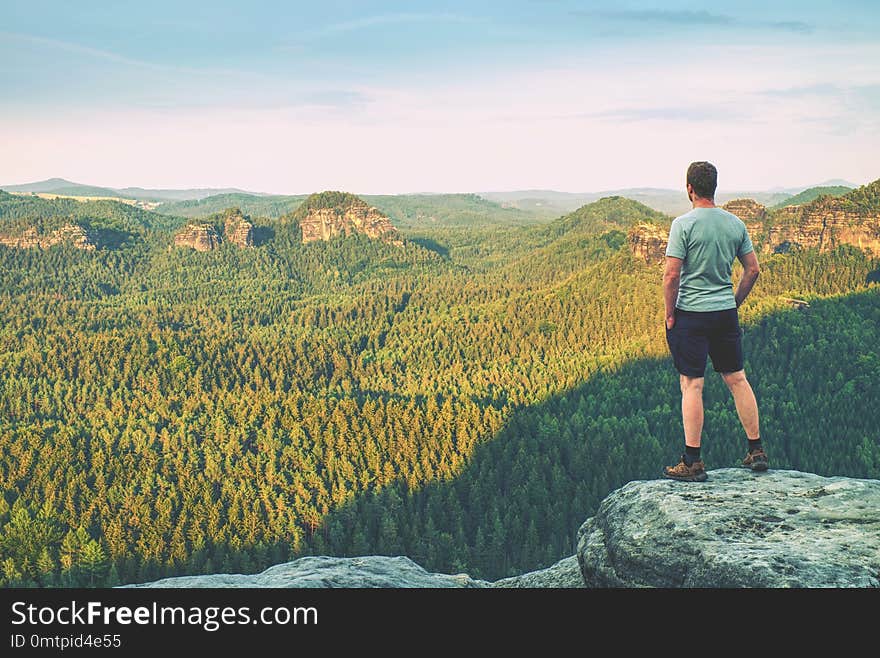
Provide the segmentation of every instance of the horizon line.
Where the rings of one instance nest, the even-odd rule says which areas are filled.
[[[632,185],[625,187],[616,187],[589,190],[585,189],[574,191],[548,187],[513,187],[505,189],[496,189],[442,191],[434,190],[384,192],[360,191],[350,193],[369,196],[422,196],[468,194],[551,193],[573,195],[585,195],[637,191],[678,193],[683,186],[667,187],[652,185]],[[350,191],[343,188],[326,187],[318,191],[302,192],[273,192],[249,190],[232,185],[190,185],[178,187],[166,186],[147,187],[140,185],[113,186],[90,183],[77,182],[58,176],[52,176],[44,179],[0,185],[0,190],[7,191],[7,188],[33,185],[54,180],[63,181],[75,186],[102,188],[115,192],[121,192],[127,189],[136,189],[148,192],[155,191],[178,192],[193,190],[214,191],[218,193],[238,193],[256,196],[306,196],[317,193],[331,191]],[[843,179],[833,178],[804,185],[776,185],[765,188],[753,186],[732,186],[728,188],[719,188],[715,194],[727,194],[739,192],[786,193],[793,189],[805,190],[817,187],[840,185],[855,189],[869,184],[879,178],[862,182],[855,182]],[[38,193],[53,193],[52,190]]]

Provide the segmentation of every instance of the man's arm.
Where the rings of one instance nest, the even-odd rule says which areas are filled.
[[[744,270],[735,295],[737,307],[741,306],[752,289],[760,273],[760,266],[753,250],[748,253],[738,257],[743,266]]]
[[[671,330],[674,325],[675,321],[674,311],[676,301],[678,295],[683,259],[671,256],[666,256],[663,283],[665,306],[666,328]]]

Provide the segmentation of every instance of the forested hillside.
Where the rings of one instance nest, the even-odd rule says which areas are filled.
[[[243,193],[228,193],[209,196],[204,198],[176,201],[168,201],[161,204],[156,210],[160,214],[187,217],[200,217],[220,212],[229,207],[238,207],[247,214],[269,218],[278,218],[295,210],[307,196],[305,195],[282,195],[262,196]]]
[[[787,206],[794,205],[798,205],[810,202],[822,196],[830,196],[837,197],[845,195],[853,190],[845,186],[822,186],[809,188],[793,196],[774,206],[774,210]]]
[[[0,227],[65,216],[124,232],[128,238],[90,252],[63,245],[44,250],[0,247],[0,580],[3,585],[105,585],[189,573],[254,571],[303,553],[406,553],[434,570],[463,570],[489,579],[541,566],[570,553],[576,528],[610,489],[634,477],[653,477],[680,452],[677,381],[663,340],[659,266],[649,266],[630,254],[624,234],[634,222],[665,217],[626,199],[605,199],[554,222],[508,227],[498,224],[401,227],[402,249],[361,235],[303,244],[296,220],[255,215],[256,247],[244,249],[225,243],[205,253],[172,247],[172,233],[186,221],[107,202],[42,201],[28,211],[1,197]],[[774,464],[829,474],[880,477],[877,431],[880,319],[879,261],[847,246],[822,254],[812,251],[766,256],[757,289],[742,310],[748,370],[762,409],[763,433]],[[707,380],[706,457],[710,467],[732,464],[744,449],[734,410],[716,377]],[[783,297],[809,298],[810,309],[793,311]]]
[[[408,195],[362,195],[362,199],[388,216],[400,227],[428,227],[429,230],[438,226],[472,227],[486,224],[519,225],[534,223],[545,216],[513,208],[507,208],[474,194],[412,194]],[[306,198],[306,195],[282,195],[264,196],[236,193],[216,195],[200,199],[163,203],[156,210],[161,214],[189,217],[200,217],[219,212],[231,206],[239,207],[247,214],[273,219],[295,212]]]

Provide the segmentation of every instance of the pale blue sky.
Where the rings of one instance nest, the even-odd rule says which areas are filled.
[[[57,176],[109,186],[231,186],[290,193],[333,188],[359,192],[468,191],[539,188],[581,191],[636,186],[679,186],[684,168],[693,158],[716,161],[727,188],[794,186],[840,177],[861,183],[880,177],[880,4],[872,0],[695,2],[525,0],[500,2],[250,2],[0,1],[0,149],[0,184]]]

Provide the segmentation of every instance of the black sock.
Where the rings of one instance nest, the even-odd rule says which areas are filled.
[[[686,465],[690,466],[696,461],[700,460],[700,456],[701,448],[697,447],[687,446],[686,444],[685,449],[684,460]]]
[[[762,449],[761,439],[759,438],[753,440],[748,438],[748,445],[749,453],[752,453],[758,450]]]

